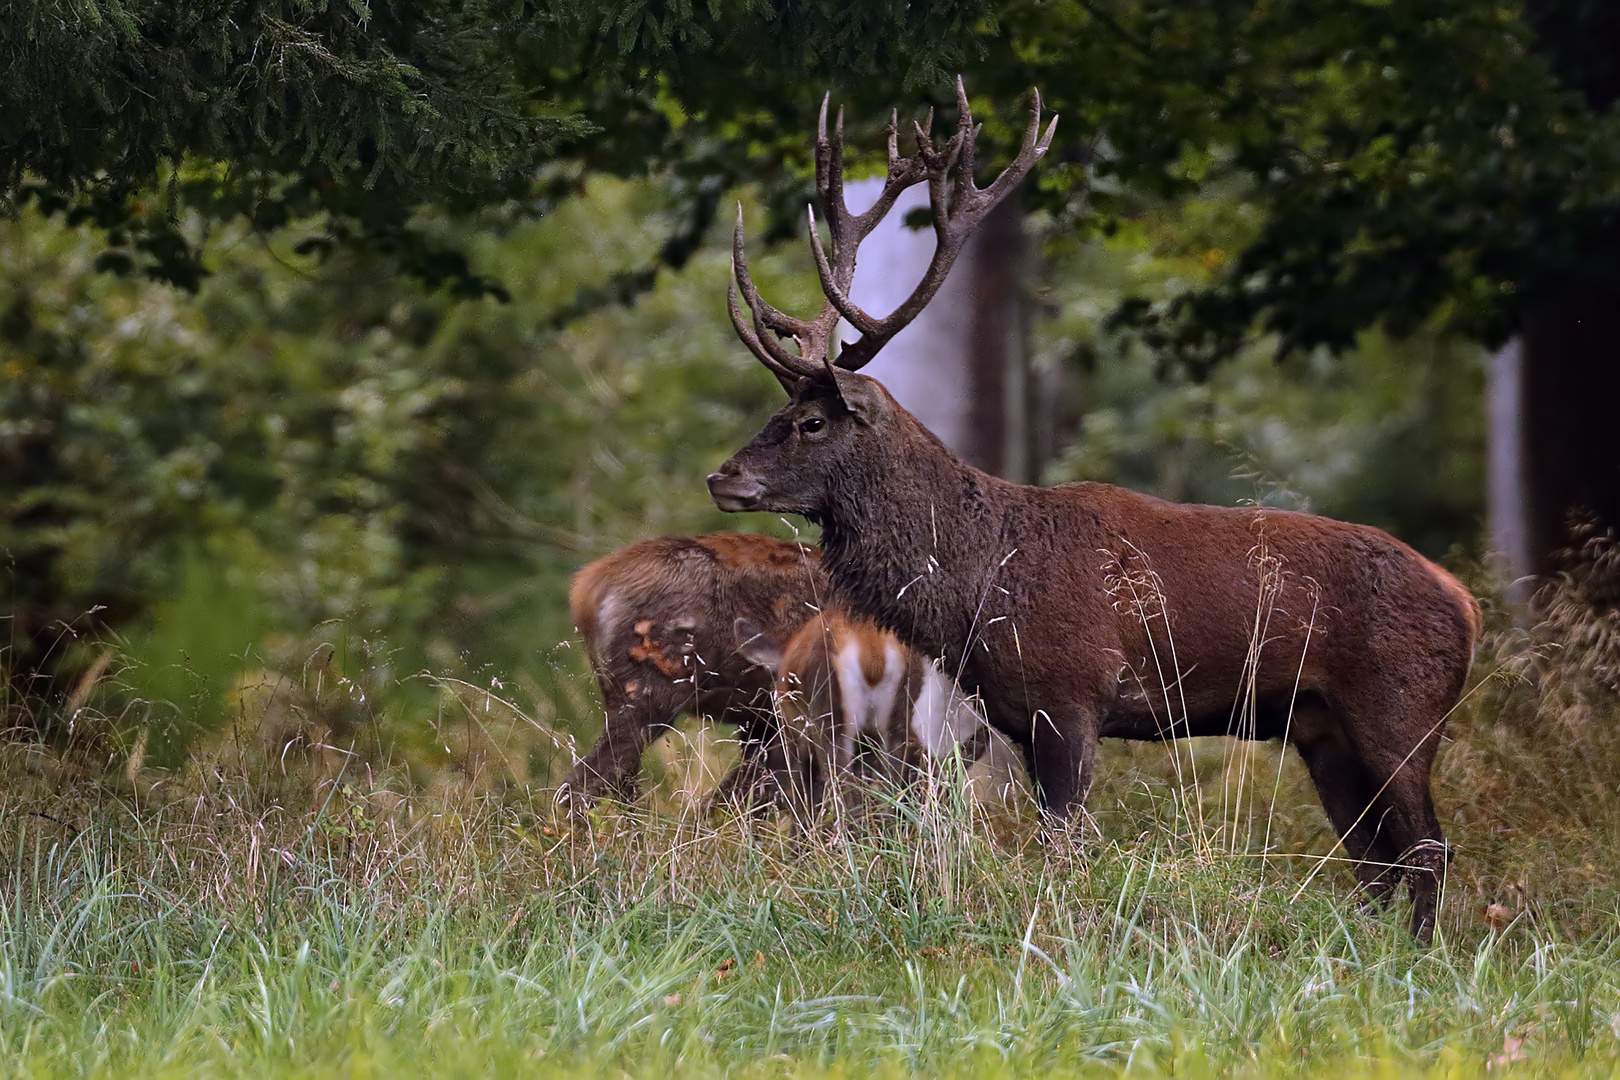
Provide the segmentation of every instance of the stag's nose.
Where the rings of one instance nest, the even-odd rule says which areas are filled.
[[[743,476],[736,466],[729,462],[720,471],[707,475],[707,486],[716,505],[724,511],[733,512],[748,510],[756,503],[762,493],[762,487],[756,480]]]

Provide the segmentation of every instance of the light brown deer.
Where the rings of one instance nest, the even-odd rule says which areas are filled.
[[[735,623],[742,654],[776,675],[774,701],[781,729],[764,756],[773,782],[756,787],[756,801],[776,797],[798,813],[812,814],[832,792],[852,794],[851,781],[877,779],[901,786],[921,777],[932,766],[959,752],[964,765],[972,766],[987,748],[990,736],[978,707],[934,662],[902,645],[898,639],[873,623],[831,607],[805,624],[786,644],[743,618]]]
[[[722,533],[691,537],[667,536],[635,542],[585,566],[576,574],[570,592],[571,614],[597,678],[607,714],[604,734],[566,776],[559,794],[578,802],[610,794],[630,798],[635,792],[643,750],[683,714],[703,715],[738,726],[742,761],[721,783],[715,800],[747,798],[750,789],[768,775],[760,754],[777,730],[771,706],[772,675],[739,653],[734,623],[740,618],[786,640],[818,612],[830,593],[815,547],[755,535]]]
[[[974,125],[959,81],[957,129],[942,145],[919,125],[915,155],[901,159],[890,122],[888,181],[871,211],[851,215],[842,193],[842,117],[829,138],[824,104],[816,144],[817,190],[831,242],[830,256],[812,227],[811,239],[826,300],[816,320],[794,319],[763,301],[749,278],[739,220],[729,306],[738,336],[791,394],[791,402],[708,481],[720,508],[801,514],[822,527],[823,562],[842,605],[891,629],[910,647],[943,659],[963,687],[985,701],[990,724],[1024,749],[1045,810],[1060,820],[1077,811],[1092,780],[1095,746],[1101,736],[1151,740],[1214,734],[1285,740],[1299,750],[1366,891],[1382,898],[1404,875],[1413,897],[1412,931],[1422,942],[1431,939],[1447,852],[1429,791],[1431,769],[1448,713],[1459,700],[1481,623],[1478,606],[1461,583],[1403,543],[1375,528],[1279,510],[1175,504],[1098,482],[1040,488],[1009,483],[964,464],[859,368],[925,306],[978,221],[1024,177],[1049,146],[1056,120],[1042,132],[1038,94],[1024,143],[1009,167],[985,190],[975,185]],[[938,249],[917,290],[887,318],[873,318],[848,298],[858,245],[907,186],[927,182]],[[840,315],[862,336],[838,350],[834,334]],[[738,289],[753,316],[746,322],[736,300]]]

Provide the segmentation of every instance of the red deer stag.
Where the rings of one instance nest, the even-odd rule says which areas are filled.
[[[738,725],[743,760],[722,783],[715,799],[741,798],[766,775],[760,752],[776,733],[770,695],[773,678],[739,653],[733,623],[740,618],[786,640],[819,611],[830,590],[814,547],[755,535],[723,533],[692,537],[661,537],[635,542],[585,566],[575,576],[570,592],[570,611],[593,665],[606,709],[606,731],[563,781],[562,794],[583,801],[611,793],[627,797],[634,794],[643,749],[685,713],[701,714]]]
[[[902,784],[961,747],[964,763],[973,764],[989,744],[981,712],[933,662],[902,645],[897,638],[870,622],[831,608],[807,622],[786,644],[740,617],[735,624],[743,655],[776,675],[775,704],[781,731],[765,755],[774,783],[756,788],[756,797],[775,795],[795,809],[813,812],[830,792],[856,777],[875,777]]]
[[[816,144],[817,192],[831,243],[830,257],[812,226],[811,240],[826,301],[814,322],[791,317],[761,300],[749,276],[739,220],[728,304],[739,337],[790,393],[791,402],[707,482],[722,510],[799,513],[822,527],[823,564],[843,605],[891,629],[911,648],[942,658],[966,691],[980,695],[992,726],[1023,747],[1044,808],[1059,821],[1077,811],[1091,782],[1095,747],[1100,736],[1150,740],[1216,734],[1286,740],[1298,749],[1367,893],[1384,898],[1404,875],[1413,898],[1412,931],[1422,943],[1431,939],[1447,852],[1432,801],[1429,776],[1446,717],[1459,699],[1481,622],[1477,602],[1452,576],[1381,530],[1300,513],[1176,504],[1097,482],[1045,489],[1009,483],[963,463],[860,368],[924,307],[977,222],[1021,181],[1049,145],[1056,121],[1042,133],[1038,93],[1024,143],[1010,166],[985,190],[975,186],[974,128],[959,81],[957,131],[940,145],[919,125],[915,155],[901,158],[891,121],[887,183],[871,210],[852,216],[843,198],[841,119],[829,139],[824,103]],[[887,318],[873,318],[848,298],[858,246],[907,186],[927,181],[938,248],[917,290]],[[862,335],[835,352],[840,314]],[[746,322],[736,300],[739,289],[753,317]]]

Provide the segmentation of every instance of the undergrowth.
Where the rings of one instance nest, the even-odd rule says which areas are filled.
[[[948,778],[866,820],[805,830],[738,817],[704,819],[673,782],[632,807],[604,806],[583,819],[556,814],[547,789],[474,767],[434,784],[351,749],[280,750],[230,738],[181,769],[159,773],[118,748],[66,750],[18,740],[0,755],[0,1071],[20,1075],[764,1075],[1036,1075],[1050,1072],[1221,1075],[1537,1072],[1611,1076],[1620,1052],[1620,704],[1613,615],[1595,613],[1576,579],[1547,592],[1525,627],[1497,610],[1436,773],[1436,801],[1457,856],[1448,876],[1435,948],[1415,948],[1399,912],[1363,911],[1298,759],[1266,744],[1107,745],[1086,822],[1049,836],[1028,806],[974,806]],[[713,752],[699,741],[666,754],[667,777],[695,776]],[[1598,548],[1594,572],[1615,572],[1613,548]],[[1230,797],[1232,776],[1251,777],[1247,802]]]

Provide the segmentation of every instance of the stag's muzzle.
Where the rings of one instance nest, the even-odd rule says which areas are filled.
[[[719,471],[708,475],[707,483],[712,499],[721,510],[729,512],[747,511],[755,508],[763,494],[763,486],[756,480],[746,476],[729,460]]]

